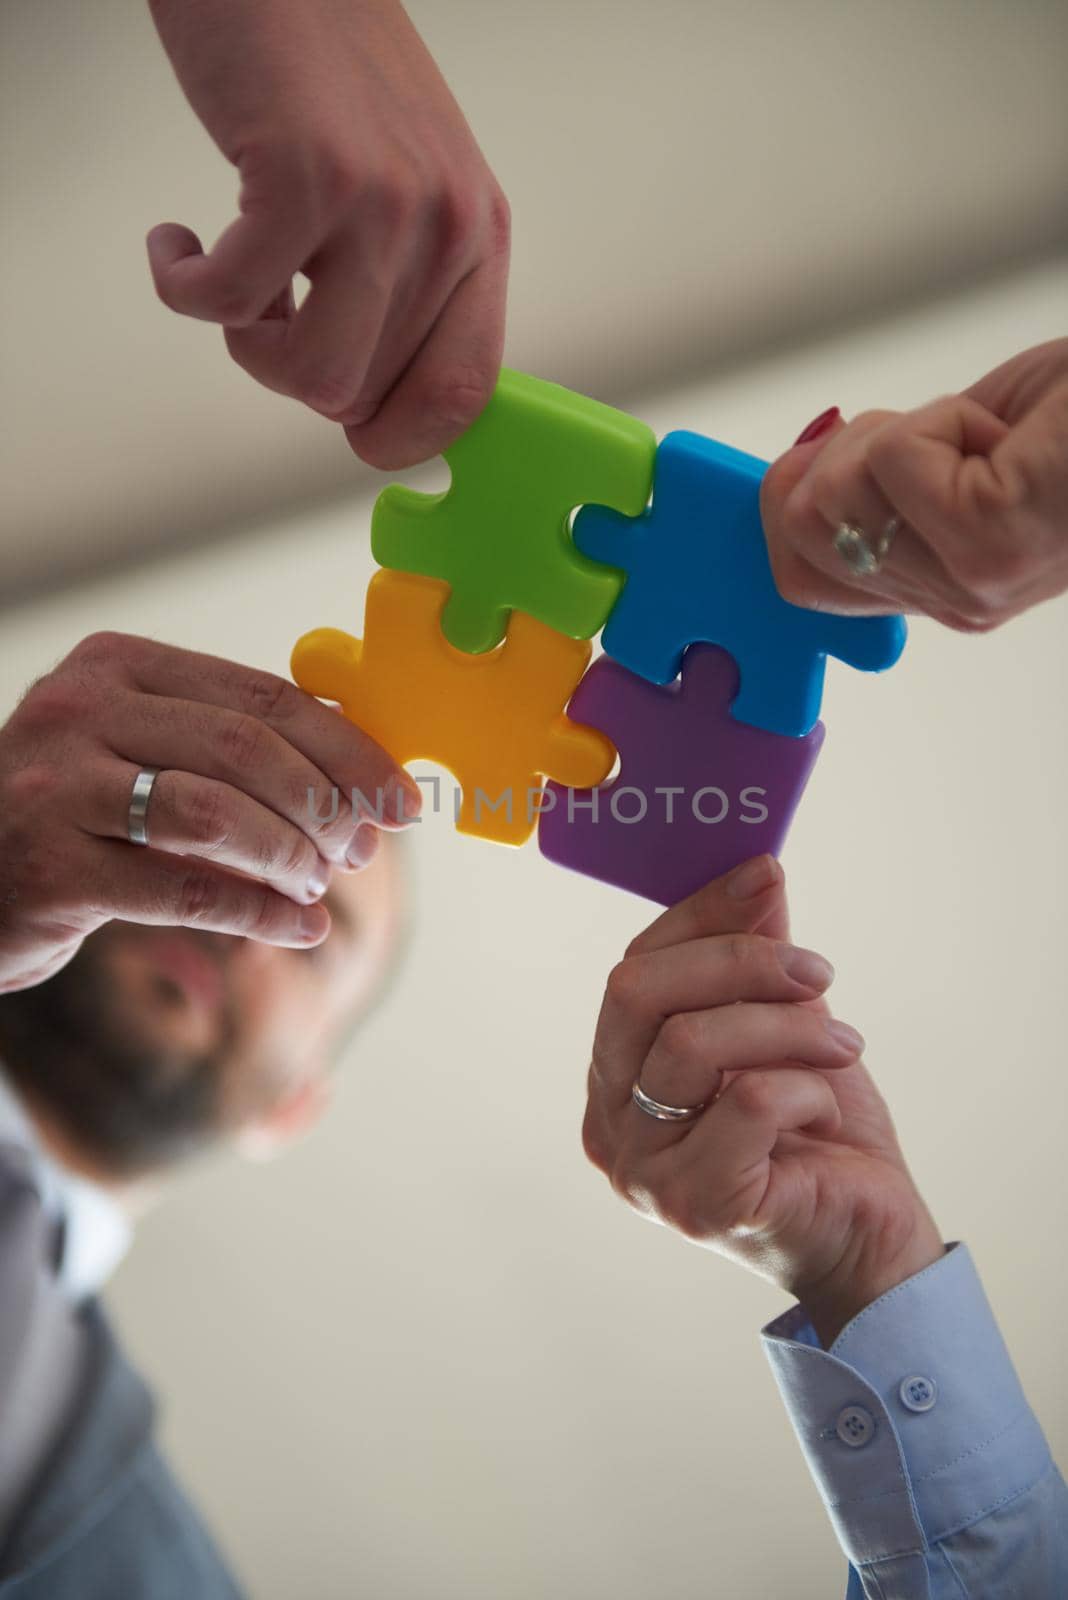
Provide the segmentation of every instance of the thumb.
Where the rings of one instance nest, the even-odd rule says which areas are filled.
[[[831,407],[805,427],[793,445],[770,465],[761,483],[760,494],[761,517],[774,579],[780,593],[794,604],[809,605],[840,598],[840,587],[821,574],[817,574],[789,539],[785,509],[792,492],[827,445],[847,428],[838,407]]]
[[[205,253],[200,239],[194,231],[182,224],[170,222],[157,225],[150,230],[145,240],[150,270],[157,296],[170,309],[182,312],[186,310],[185,299],[180,287],[185,262],[203,262]]]

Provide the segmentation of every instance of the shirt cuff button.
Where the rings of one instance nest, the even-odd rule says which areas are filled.
[[[904,1407],[911,1412],[921,1413],[928,1411],[936,1404],[937,1390],[934,1380],[922,1375],[911,1375],[903,1379],[899,1387],[899,1397]]]
[[[867,1409],[858,1405],[851,1405],[842,1409],[836,1418],[835,1433],[842,1442],[851,1448],[860,1448],[866,1446],[875,1435],[875,1420]]]

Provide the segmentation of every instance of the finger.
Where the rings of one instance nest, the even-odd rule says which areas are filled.
[[[1003,548],[990,553],[986,578],[993,572],[998,596],[1012,603],[1023,595],[1032,601],[1062,592],[1068,577],[1068,381],[1062,381],[996,446],[989,465],[1002,491],[995,502],[995,518],[1009,538],[997,541]]]
[[[499,373],[503,351],[508,258],[506,247],[495,251],[459,283],[423,345],[370,421],[345,430],[355,454],[371,465],[384,470],[397,470],[420,463],[443,451],[472,424],[491,398]]]
[[[697,939],[677,947],[626,958],[610,973],[593,1046],[593,1076],[609,1107],[622,1108],[628,1102],[639,1069],[669,1019],[743,1001],[787,1002],[809,1000],[826,991],[833,978],[833,967],[818,954],[754,934],[733,934],[714,938]]]
[[[780,1071],[801,1066],[832,1072],[852,1065],[863,1051],[863,1039],[847,1026],[796,1005],[740,1004],[710,1012],[675,1015],[664,1024],[642,1068],[639,1083],[644,1092],[660,1104],[683,1109],[712,1108],[724,1087],[725,1075],[772,1069]],[[632,1101],[626,1113],[622,1146],[652,1153],[687,1139],[697,1126],[697,1120],[659,1120]]]
[[[427,220],[422,226],[406,226],[398,234],[386,220],[378,230],[383,242],[369,251],[366,218],[362,218],[359,238],[345,250],[333,250],[314,274],[312,290],[301,309],[292,336],[294,364],[308,375],[301,393],[308,403],[345,427],[369,423],[427,339],[463,277],[477,265],[476,237],[460,229],[460,242]],[[325,377],[315,391],[312,382]]]
[[[456,276],[444,278],[434,273],[429,283],[412,283],[401,280],[397,283],[360,385],[347,407],[334,418],[346,429],[364,427],[377,415],[386,398],[400,381],[448,303],[458,281]]]
[[[761,483],[760,496],[761,515],[774,579],[782,596],[792,604],[833,614],[852,615],[884,614],[887,603],[849,581],[844,567],[827,571],[824,564],[816,565],[808,558],[814,548],[830,544],[834,535],[821,522],[815,539],[808,529],[803,549],[798,545],[799,531],[794,527],[791,497],[795,488],[802,482],[824,449],[849,426],[840,417],[818,440],[795,445],[771,464]]]
[[[944,576],[931,584],[932,596],[965,613],[974,602],[968,582],[977,547],[989,533],[989,518],[983,515],[980,496],[968,492],[978,475],[990,481],[990,467],[986,457],[1006,435],[1006,426],[974,400],[954,395],[901,417],[872,437],[866,451],[866,464],[879,488],[895,505],[900,516],[916,531]]]
[[[420,814],[421,796],[417,785],[374,740],[337,713],[283,678],[220,658],[144,640],[124,639],[130,681],[151,695],[179,698],[225,709],[261,721],[303,755],[339,792],[339,810],[350,802],[355,791],[357,805],[363,816],[386,828],[405,826]],[[316,809],[327,814],[331,808],[332,795],[316,790]],[[155,765],[172,765],[167,757]],[[131,759],[144,759],[135,751]]]
[[[235,328],[255,322],[287,288],[314,249],[318,239],[308,209],[295,188],[288,187],[272,195],[272,201],[240,216],[229,225],[208,254],[196,234],[181,224],[165,223],[153,228],[145,240],[156,293],[164,304],[177,313]]]
[[[972,617],[982,626],[993,626],[1028,605],[1062,592],[1068,580],[1068,381],[1056,385],[997,441],[987,457],[975,450],[952,469],[953,440],[946,446],[929,437],[924,443],[924,454],[909,462],[879,462],[882,471],[911,475],[901,493],[918,492],[926,481],[943,521],[940,531],[948,563],[972,599]],[[949,450],[949,465],[941,459]]]
[[[1030,348],[1010,358],[969,386],[963,393],[980,404],[985,409],[1012,427],[1026,416],[1052,391],[1068,377],[1068,338],[1060,337]]]
[[[1061,382],[1009,428],[968,395],[937,404],[918,414],[918,432],[909,440],[884,440],[872,465],[906,502],[924,495],[941,556],[968,598],[958,607],[966,627],[986,629],[1003,622],[1023,608],[1061,592],[1068,583],[1068,545],[1064,507],[1068,488],[1068,383]],[[1023,374],[1018,374],[1018,393],[1001,396],[1014,412],[1029,389]]]
[[[609,1129],[608,1117],[599,1093],[595,1092],[592,1063],[587,1076],[587,1100],[581,1132],[582,1147],[587,1159],[600,1170],[606,1173],[610,1170],[614,1155],[615,1140]]]
[[[992,465],[996,473],[1006,481],[1011,502],[1048,520],[1063,541],[1068,502],[1068,382],[1068,377],[1056,385],[995,445],[992,455]]]
[[[291,280],[265,309],[259,320],[290,320],[296,315],[296,306],[293,285]]]
[[[767,1193],[775,1148],[782,1135],[801,1131],[817,1137],[832,1138],[841,1127],[841,1113],[832,1084],[821,1073],[800,1069],[752,1071],[736,1077],[726,1088],[716,1103],[694,1126],[687,1140],[669,1156],[674,1165],[674,1183],[684,1193],[694,1193],[709,1234],[758,1225],[760,1209]]]
[[[785,882],[780,863],[771,855],[762,855],[744,863],[727,874],[713,880],[690,896],[660,914],[649,927],[628,945],[627,956],[643,954],[677,945],[690,940],[736,932],[759,931],[772,938],[788,939],[788,919],[785,897]]]
[[[445,207],[436,225],[424,228],[421,237],[411,236],[407,269],[397,272],[387,313],[360,390],[348,411],[335,418],[346,427],[362,427],[373,418],[423,346],[463,279],[476,268],[493,236],[493,214],[482,214],[478,225],[469,225],[462,209]]]
[[[865,466],[859,466],[849,485],[815,487],[802,493],[820,494],[818,503],[791,502],[786,513],[805,549],[810,573],[820,575],[815,584],[845,584],[853,596],[846,614],[881,615],[891,612],[929,612],[934,605],[952,606],[966,598],[934,553],[908,524],[902,521]],[[879,551],[879,568],[872,573],[855,572],[838,546],[839,531],[848,528],[860,531],[873,551]],[[864,595],[866,604],[858,613],[856,596]],[[883,551],[878,550],[884,537],[889,542]],[[830,610],[824,598],[819,608]]]
[[[282,321],[261,320],[249,326],[226,330],[226,343],[232,357],[252,377],[273,391],[297,398],[332,420],[340,420],[360,395],[388,308],[398,263],[372,259],[365,239],[335,249],[315,268],[310,291],[293,319]]]
[[[330,916],[321,904],[300,906],[268,885],[237,875],[213,864],[126,843],[99,840],[90,891],[108,917],[146,925],[185,926],[246,937],[269,944],[297,948],[318,944],[330,930]]]
[[[136,768],[151,766],[170,772],[182,772],[230,786],[301,831],[315,852],[341,864],[356,833],[357,818],[338,794],[336,808],[325,798],[330,785],[322,770],[264,722],[246,714],[198,702],[150,694],[116,694],[102,710],[98,733],[112,752]],[[202,801],[206,808],[214,791],[206,791]]]
[[[848,424],[839,422],[824,440],[793,448],[770,467],[761,486],[761,507],[774,577],[781,594],[793,604],[839,615],[879,615],[891,611],[955,613],[964,596],[938,559],[899,514],[892,500],[881,490],[865,459],[868,444],[894,414],[869,413]],[[877,573],[863,575],[852,572],[834,543],[837,530],[844,522],[861,529],[874,546],[895,518],[898,529]]]
[[[864,1039],[850,1026],[796,1004],[741,1002],[707,1011],[674,1014],[663,1024],[643,1065],[639,1082],[647,1094],[662,1104],[685,1107],[708,1103],[719,1091],[724,1072],[752,1069],[787,1060],[830,1071],[853,1064],[864,1050]]]
[[[329,868],[304,832],[233,786],[173,769],[160,771],[152,786],[146,814],[146,830],[150,846],[157,851],[203,857],[217,864],[265,881],[301,905],[319,900],[329,884]],[[85,774],[85,801],[80,823],[97,837],[128,839],[127,821],[129,800],[138,769],[127,761],[102,761],[99,770]]]
[[[844,429],[816,457],[792,489],[781,511],[783,537],[814,571],[867,597],[873,609],[929,611],[933,605],[953,606],[965,598],[925,536],[926,523],[916,525],[884,489],[872,469],[872,454],[881,438],[911,424],[894,413],[872,412],[857,418]],[[860,529],[873,549],[892,526],[897,530],[877,572],[854,573],[836,545],[836,534],[844,524]]]

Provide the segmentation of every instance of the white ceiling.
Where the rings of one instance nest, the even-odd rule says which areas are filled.
[[[714,0],[539,0],[413,0],[410,10],[447,75],[513,202],[515,238],[508,355],[510,362],[608,398],[624,398],[1052,248],[1068,239],[1065,178],[1068,165],[1068,6],[1061,0]],[[0,573],[7,598],[95,566],[201,538],[347,491],[363,472],[336,429],[254,386],[225,356],[218,330],[177,319],[155,302],[143,257],[143,235],[154,222],[174,217],[211,236],[229,219],[233,177],[182,102],[141,3],[107,0],[74,6],[3,0],[0,82],[0,176],[3,204]]]

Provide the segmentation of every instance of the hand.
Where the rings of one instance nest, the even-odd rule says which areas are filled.
[[[986,631],[1068,587],[1068,337],[1036,347],[1005,363],[965,391],[908,413],[866,412],[846,424],[832,412],[816,435],[788,451],[770,467],[762,489],[762,511],[773,569],[782,595],[799,606],[860,615],[902,610],[923,613],[961,631]],[[855,577],[832,546],[834,531],[843,521],[859,526],[874,543],[894,516],[902,521],[879,572]]]
[[[209,134],[240,175],[239,215],[206,255],[195,233],[175,223],[158,226],[147,239],[157,294],[172,310],[224,325],[228,350],[240,366],[270,389],[297,398],[344,427],[353,450],[373,466],[394,470],[435,456],[475,419],[493,392],[502,356],[509,243],[509,209],[456,103],[398,0],[151,0],[152,15],[182,87]],[[299,271],[312,286],[298,312],[292,280]]]
[[[34,683],[0,733],[0,991],[30,987],[66,965],[88,933],[109,920],[196,927],[296,948],[319,944],[330,927],[329,914],[318,902],[329,881],[331,863],[359,866],[372,855],[380,826],[400,826],[419,812],[419,789],[377,745],[335,712],[286,681],[230,662],[137,638],[101,632],[82,641],[53,672]],[[148,848],[130,843],[127,831],[132,784],[141,766],[159,767],[147,812]]]
[[[852,1029],[832,1021],[823,993],[833,974],[823,958],[789,945],[783,873],[772,857],[759,857],[664,913],[631,946],[609,978],[595,1036],[583,1136],[586,1152],[633,1208],[767,1277],[801,1300],[825,1346],[863,1306],[941,1256],[943,1243],[906,1169],[886,1107],[858,1056],[864,1042]],[[673,1106],[707,1106],[697,1118],[684,1122],[658,1122],[632,1104],[631,1089],[637,1081],[652,1098]]]

